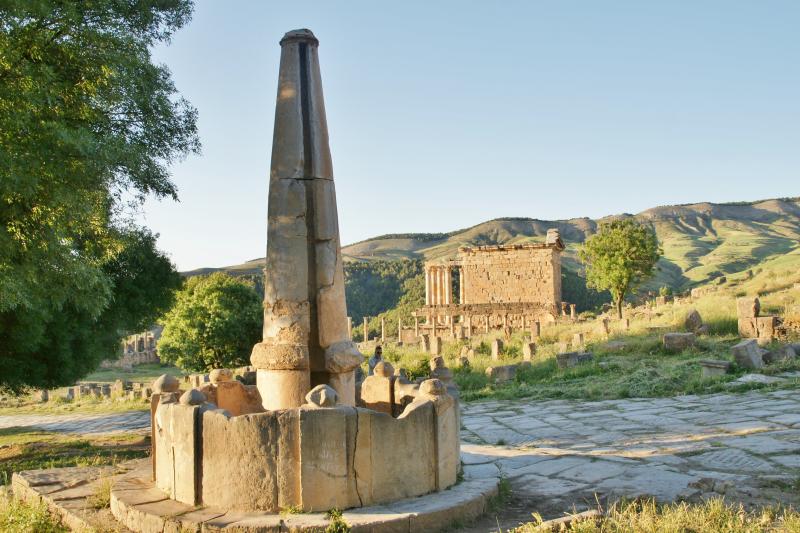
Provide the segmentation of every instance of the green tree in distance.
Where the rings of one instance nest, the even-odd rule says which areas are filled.
[[[169,292],[176,284],[173,266],[155,248],[155,236],[131,223],[134,211],[148,195],[177,198],[168,170],[171,162],[199,151],[195,109],[178,95],[167,68],[151,62],[150,48],[168,39],[191,18],[191,0],[128,1],[106,0],[7,0],[0,11],[0,339],[0,388],[19,390],[27,386],[68,385],[98,364],[106,348],[105,358],[114,356],[119,338],[140,328],[169,305]],[[146,279],[151,284],[146,288],[134,286]]]
[[[216,368],[248,366],[252,348],[262,337],[263,311],[261,298],[250,283],[217,271],[209,276],[196,276],[187,280],[184,288],[178,292],[175,305],[165,316],[162,322],[164,327],[158,347],[161,360],[175,364],[185,370],[204,372]]]
[[[608,290],[611,294],[615,304],[618,317],[622,319],[622,308],[625,296],[647,277],[651,275],[654,267],[661,253],[655,232],[647,226],[640,224],[630,217],[601,224],[597,233],[587,239],[579,252],[579,256],[586,268],[587,286],[599,291]]]

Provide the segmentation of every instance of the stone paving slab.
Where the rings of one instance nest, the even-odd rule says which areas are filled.
[[[702,480],[736,481],[738,487],[754,486],[777,475],[792,480],[800,475],[800,395],[793,391],[723,393],[705,396],[694,395],[671,398],[614,400],[591,402],[563,400],[543,401],[497,401],[462,405],[462,455],[464,462],[480,466],[481,471],[490,471],[489,465],[493,463],[510,482],[515,495],[550,509],[570,510],[572,505],[600,498],[650,496],[662,501],[671,501],[696,492],[695,486]],[[511,405],[524,414],[508,417]]]

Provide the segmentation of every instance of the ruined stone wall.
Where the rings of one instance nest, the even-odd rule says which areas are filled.
[[[161,362],[157,350],[157,344],[162,332],[163,328],[158,325],[152,329],[147,331],[131,335],[122,340],[121,345],[121,355],[116,359],[110,360],[106,360],[101,363],[101,368],[129,368],[140,364]]]
[[[488,249],[467,249],[462,251],[459,263],[462,269],[462,277],[464,301],[468,304],[527,302],[554,305],[561,301],[561,270],[560,251],[551,247],[524,247],[495,247]]]

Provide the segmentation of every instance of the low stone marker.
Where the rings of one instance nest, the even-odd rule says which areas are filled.
[[[684,325],[687,331],[692,332],[697,332],[704,324],[701,316],[696,309],[690,309],[687,313],[684,321]]]
[[[679,333],[676,332],[672,333],[666,333],[663,337],[663,347],[669,351],[677,352],[694,346],[696,338],[695,333]]]
[[[492,360],[496,361],[500,360],[503,349],[503,341],[500,339],[493,339],[491,346],[491,352]]]
[[[430,344],[430,354],[434,356],[439,356],[442,352],[442,338],[437,336],[432,338]]]
[[[558,353],[565,353],[569,352],[569,343],[565,342],[559,342],[556,344],[557,352]]]
[[[738,366],[749,369],[759,369],[764,366],[762,349],[758,345],[757,341],[752,339],[742,341],[731,348],[732,353]]]
[[[564,353],[560,353],[556,355],[557,364],[560,370],[573,367],[583,363],[589,362],[593,360],[593,354],[590,352],[568,352]]]
[[[584,333],[576,333],[573,335],[572,346],[573,350],[579,351],[583,349],[584,345]]]
[[[536,351],[536,344],[533,342],[524,342],[523,345],[523,360],[527,361],[531,361],[535,355]]]
[[[520,364],[504,365],[502,366],[488,367],[485,372],[486,376],[491,380],[495,382],[506,382],[514,380],[518,369],[521,366],[526,366],[531,364],[529,363],[522,363]]]
[[[426,334],[420,336],[419,340],[420,344],[420,350],[426,353],[429,353],[431,348],[430,337]]]
[[[700,360],[701,370],[701,376],[703,379],[725,375],[729,371],[731,364],[730,362],[721,360]]]

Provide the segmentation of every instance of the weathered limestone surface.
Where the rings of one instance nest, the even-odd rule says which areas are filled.
[[[666,333],[663,337],[663,345],[666,350],[673,351],[680,351],[691,347],[695,344],[696,337],[694,333]]]
[[[269,191],[267,263],[265,285],[263,341],[254,347],[250,362],[259,370],[257,382],[264,408],[270,410],[297,407],[314,384],[327,383],[335,387],[356,386],[351,379],[331,379],[331,375],[352,372],[362,359],[350,340],[347,322],[342,264],[334,183],[317,50],[318,41],[309,30],[297,30],[286,34],[281,41],[281,56]],[[342,403],[354,402],[354,391],[338,390]]]
[[[762,368],[764,365],[762,357],[762,351],[756,340],[751,339],[742,341],[731,348],[732,353],[736,362],[740,367],[748,369],[755,369]]]
[[[503,350],[503,341],[500,339],[493,339],[491,346],[491,356],[493,361],[499,361],[501,358]]]

